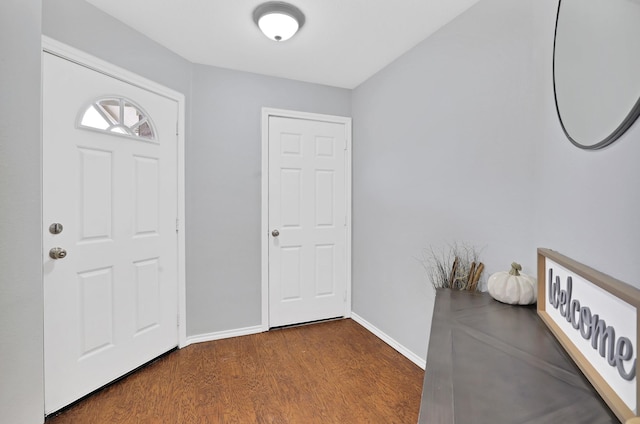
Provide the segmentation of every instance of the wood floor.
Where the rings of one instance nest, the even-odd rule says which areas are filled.
[[[107,387],[55,416],[48,417],[45,424],[80,423],[243,423],[350,424],[369,423],[417,423],[424,371],[352,320],[346,319],[271,331],[259,334],[198,344],[171,353],[120,381]]]

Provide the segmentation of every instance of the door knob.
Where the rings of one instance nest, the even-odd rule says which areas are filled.
[[[67,253],[68,252],[64,249],[59,247],[55,247],[49,250],[49,256],[53,259],[62,259],[66,257]]]
[[[277,229],[274,229],[271,234],[272,234],[273,237],[278,237],[280,233],[279,232]]]

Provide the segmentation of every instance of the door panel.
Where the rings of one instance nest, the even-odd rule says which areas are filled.
[[[79,293],[80,300],[79,304],[81,308],[79,324],[81,328],[81,336],[82,348],[80,354],[80,359],[96,352],[113,346],[114,339],[113,328],[114,309],[113,298],[113,267],[78,273]]]
[[[346,311],[347,269],[347,180],[345,167],[347,132],[345,124],[340,123],[270,116],[269,121],[269,228],[280,233],[276,236],[270,235],[269,246],[269,323],[271,327],[335,317],[344,316]]]
[[[45,52],[43,59],[43,244],[45,311],[45,412],[49,413],[59,409],[169,350],[177,345],[177,301],[178,292],[176,219],[177,215],[177,149],[176,126],[179,107],[175,101],[100,73]],[[77,124],[78,118],[93,100],[106,95],[130,99],[145,109],[156,131],[155,141],[80,128]],[[54,247],[66,248],[67,257],[52,260],[48,250]],[[48,228],[53,223],[62,223],[63,231],[53,235]],[[125,119],[114,112],[108,119]]]

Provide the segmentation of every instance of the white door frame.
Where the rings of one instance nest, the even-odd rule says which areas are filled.
[[[270,233],[269,224],[269,140],[269,118],[273,116],[280,117],[328,122],[341,124],[345,124],[347,149],[345,159],[345,167],[346,185],[345,189],[346,199],[347,230],[346,251],[346,286],[347,298],[345,304],[344,317],[351,317],[351,263],[352,209],[351,205],[352,193],[352,120],[348,117],[336,116],[262,107],[262,168],[261,181],[262,185],[261,220],[261,255],[262,309],[262,331],[269,331],[269,237]]]
[[[176,227],[178,234],[178,262],[177,266],[178,278],[178,291],[177,295],[178,303],[178,348],[187,347],[186,328],[186,296],[185,263],[185,209],[184,180],[185,108],[185,95],[131,72],[46,36],[42,36],[42,47],[43,51],[71,61],[85,67],[122,81],[170,99],[176,101],[178,105],[177,140],[177,212],[178,220]]]

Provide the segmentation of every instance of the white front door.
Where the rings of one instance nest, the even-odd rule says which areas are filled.
[[[276,116],[269,116],[268,121],[268,225],[269,231],[268,258],[269,326],[273,327],[343,316],[349,312],[347,287],[348,277],[348,197],[347,152],[350,127],[347,122],[330,122],[326,120],[304,119]]]
[[[178,114],[178,102],[45,52],[43,58],[43,218],[45,369],[45,412],[50,414],[177,346],[178,242],[176,231],[177,205],[177,148],[176,125]],[[104,127],[96,130],[86,129],[83,125]],[[133,134],[125,135],[132,128]]]

